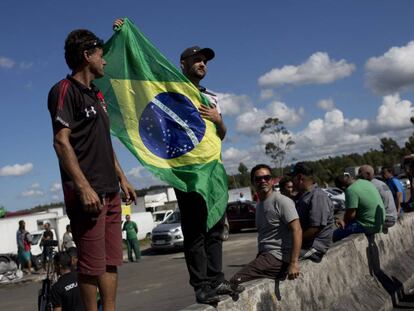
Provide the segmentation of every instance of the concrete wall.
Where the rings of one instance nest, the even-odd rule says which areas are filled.
[[[181,311],[210,310],[259,311],[292,310],[391,310],[401,296],[403,291],[414,287],[414,213],[404,215],[394,227],[390,228],[388,234],[378,234],[374,237],[368,239],[364,234],[353,235],[335,244],[328,252],[320,263],[314,263],[310,261],[301,261],[301,276],[295,280],[274,281],[266,279],[253,281],[246,283],[246,289],[235,302],[228,296],[218,304],[217,308],[205,305],[195,304],[184,309]]]

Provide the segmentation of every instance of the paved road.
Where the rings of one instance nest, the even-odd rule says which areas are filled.
[[[119,270],[119,280],[117,306],[118,311],[140,310],[147,311],[169,311],[178,310],[195,302],[193,290],[188,283],[188,275],[185,264],[184,256],[182,252],[155,254],[145,251],[141,262],[124,264]],[[230,239],[224,243],[223,270],[228,279],[242,266],[254,258],[256,251],[256,232],[244,232],[230,235]],[[41,283],[28,283],[16,285],[0,286],[0,310],[15,311],[24,311],[37,310],[37,294]]]

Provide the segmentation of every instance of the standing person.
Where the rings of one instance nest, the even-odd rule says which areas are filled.
[[[380,180],[374,178],[374,170],[372,166],[368,165],[364,165],[359,168],[358,173],[359,177],[366,180],[371,181],[378,191],[384,204],[386,214],[385,219],[384,225],[384,229],[391,227],[397,222],[398,215],[394,199],[391,191],[387,185]]]
[[[294,200],[295,196],[294,191],[294,187],[292,178],[288,176],[284,176],[280,181],[279,183],[280,193]]]
[[[176,196],[181,214],[181,221],[184,238],[184,249],[186,262],[190,277],[190,283],[194,289],[197,302],[202,303],[215,303],[219,301],[218,295],[229,294],[236,292],[241,292],[244,288],[236,284],[232,284],[225,279],[222,270],[222,240],[221,236],[224,229],[224,223],[225,219],[224,214],[222,219],[208,231],[206,230],[207,216],[207,207],[205,202],[201,195],[195,192],[185,192],[175,189]],[[217,96],[212,92],[200,85],[200,81],[204,78],[207,72],[207,63],[215,57],[214,51],[209,48],[201,48],[197,45],[186,49],[181,53],[180,60],[180,67],[183,73],[209,100],[211,105],[207,106],[203,105],[199,108],[202,118],[206,119],[214,123],[218,137],[223,140],[226,133],[226,128],[222,118]]]
[[[404,188],[401,182],[394,175],[394,169],[391,167],[385,167],[383,168],[382,169],[382,175],[391,191],[393,195],[398,215],[402,212],[401,207],[402,203],[406,202],[405,201],[405,195]]]
[[[385,213],[384,204],[378,191],[372,183],[363,179],[354,180],[350,175],[341,175],[334,180],[337,187],[345,191],[345,203],[346,209],[343,218],[336,221],[337,225],[339,228],[334,231],[333,238],[334,242],[342,239],[352,234],[359,233],[364,233],[369,235],[381,232],[385,217]]]
[[[232,277],[231,283],[240,283],[259,278],[268,278],[277,279],[283,277],[287,274],[289,279],[296,279],[299,275],[299,256],[301,247],[302,233],[298,215],[293,201],[289,198],[273,190],[273,186],[271,180],[271,171],[270,167],[264,164],[259,164],[252,169],[251,174],[251,182],[255,187],[259,196],[260,200],[256,207],[256,226],[258,230],[258,246],[259,252],[255,259],[243,268]]]
[[[45,231],[44,230],[40,244],[42,248],[42,252],[43,262],[42,264],[43,268],[46,272],[51,271],[53,271],[51,269],[53,264],[52,260],[53,246],[52,247],[51,242],[53,239],[54,235],[52,231],[51,230],[50,223],[45,223],[43,227],[44,227]]]
[[[117,283],[117,266],[122,265],[121,204],[119,188],[124,192],[127,205],[136,201],[136,194],[124,174],[113,150],[109,128],[109,119],[107,113],[107,105],[102,94],[93,83],[94,79],[102,77],[104,73],[105,60],[103,59],[102,40],[89,30],[79,29],[71,32],[65,40],[65,56],[66,62],[72,73],[52,87],[49,93],[48,106],[51,115],[54,135],[54,145],[59,161],[66,207],[78,252],[78,279],[85,310],[96,310],[96,293],[98,287],[102,298],[104,311],[115,310]]]
[[[140,246],[138,238],[137,239],[138,228],[136,223],[130,219],[130,215],[126,215],[126,220],[123,226],[122,230],[127,232],[126,233],[126,239],[127,245],[128,259],[130,262],[134,262],[132,254],[132,250],[134,251],[135,257],[135,261],[139,261],[141,257]]]
[[[225,219],[224,215],[210,230],[206,230],[207,218],[208,212],[206,203],[202,196],[196,192],[185,192],[175,189],[175,191],[181,215],[181,222],[184,239],[184,250],[186,263],[190,278],[190,284],[194,289],[197,302],[202,303],[213,304],[219,301],[219,295],[226,294],[231,294],[242,291],[244,287],[230,284],[225,278],[222,269],[222,235]],[[217,135],[222,141],[226,133],[226,128],[222,118],[217,95],[200,85],[200,81],[204,78],[207,72],[207,63],[215,57],[214,51],[209,48],[201,48],[197,45],[186,49],[181,53],[180,60],[180,67],[183,73],[204,96],[208,98],[210,106],[202,105],[199,109],[201,117],[214,123]],[[117,19],[114,23],[114,28],[122,27],[123,23],[123,19]]]
[[[73,240],[72,232],[70,224],[66,226],[66,231],[63,235],[62,242],[62,249],[66,251],[72,247],[75,247],[75,244]]]
[[[294,166],[291,174],[295,189],[298,191],[298,198],[296,203],[296,207],[298,212],[302,229],[302,242],[301,259],[309,259],[315,262],[320,262],[332,243],[332,239],[334,220],[333,204],[327,195],[315,182],[313,174],[313,170],[310,166],[303,162],[299,162]]]
[[[19,227],[16,233],[16,239],[18,251],[18,260],[22,270],[24,266],[27,266],[27,274],[31,275],[31,266],[32,268],[31,259],[31,244],[32,238],[29,232],[26,231],[25,226],[25,222],[21,219],[18,224],[19,224]]]
[[[76,271],[73,270],[71,266],[71,260],[70,255],[65,252],[61,252],[56,254],[54,258],[55,270],[58,274],[59,278],[56,283],[52,286],[50,294],[51,298],[51,303],[54,311],[83,311],[84,309],[82,301],[78,284],[77,275]]]

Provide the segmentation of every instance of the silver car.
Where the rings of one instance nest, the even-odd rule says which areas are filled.
[[[176,210],[162,223],[155,227],[152,231],[151,241],[151,245],[152,249],[157,250],[173,249],[178,248],[182,248],[184,239],[183,234],[181,228],[181,218],[180,211]]]

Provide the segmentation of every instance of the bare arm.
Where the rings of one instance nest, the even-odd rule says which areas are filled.
[[[136,203],[136,194],[134,189],[127,179],[120,165],[114,151],[114,156],[116,173],[118,177],[122,191],[124,192],[126,199],[126,204],[128,205],[132,203],[132,202]]]
[[[53,311],[62,311],[62,308],[60,307],[54,307]]]
[[[65,171],[71,178],[76,188],[80,193],[80,198],[86,212],[91,213],[98,213],[102,207],[99,197],[95,191],[93,190],[81,169],[75,153],[69,139],[71,132],[70,128],[63,128],[57,132],[54,137],[54,148],[57,154],[60,163]]]
[[[300,224],[299,219],[295,219],[289,223],[289,229],[292,231],[293,241],[291,253],[291,259],[288,268],[288,278],[290,279],[294,279],[298,277],[300,272],[299,265],[299,258],[302,241],[302,230]]]
[[[310,227],[308,228],[302,232],[302,243],[305,244],[314,240],[318,235],[321,232],[322,228],[320,227]]]
[[[216,127],[218,136],[219,136],[221,140],[223,140],[226,134],[227,129],[226,128],[221,115],[218,111],[216,107],[214,105],[212,106],[201,105],[199,109],[202,117],[214,123]]]
[[[347,224],[356,218],[356,209],[354,208],[349,208],[345,210],[345,213],[343,218],[346,225]]]

